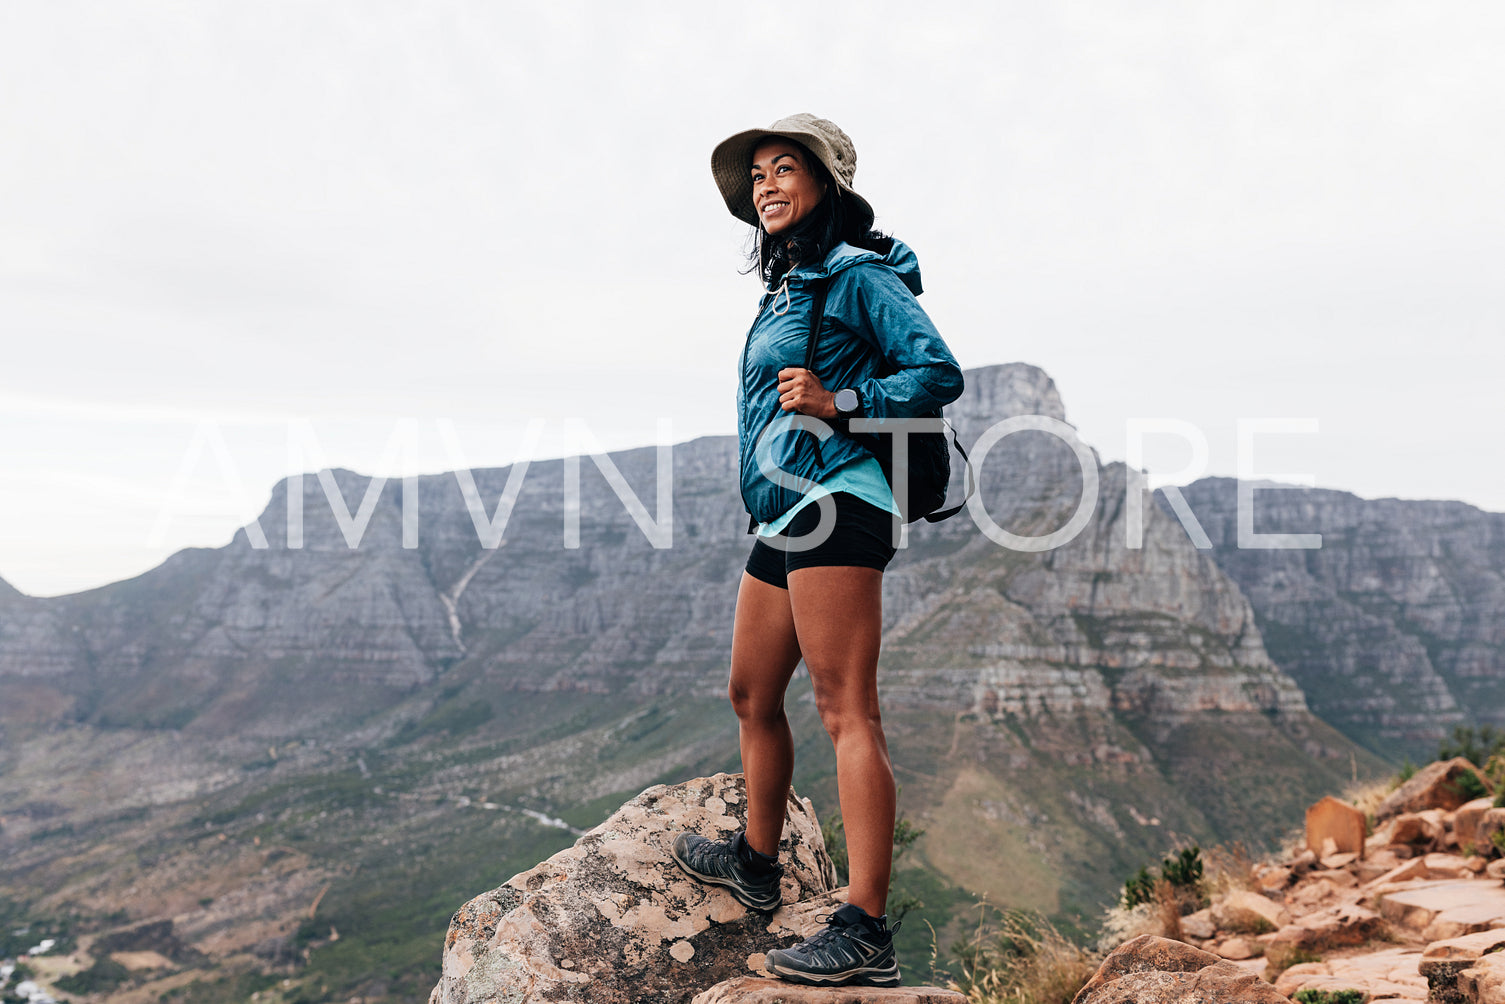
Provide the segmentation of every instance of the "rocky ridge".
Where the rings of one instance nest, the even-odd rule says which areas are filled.
[[[1505,561],[1505,514],[1485,512],[1460,502],[1364,499],[1346,492],[1275,484],[1255,493],[1256,533],[1321,533],[1323,547],[1313,550],[1268,550],[1237,547],[1237,481],[1208,477],[1182,489],[1186,499],[1211,541],[1218,565],[1235,580],[1254,608],[1265,642],[1279,665],[1302,686],[1317,713],[1356,740],[1393,755],[1403,751],[1417,757],[1431,753],[1450,728],[1461,723],[1505,725]]]
[[[581,464],[580,548],[563,547],[565,462],[474,472],[475,506],[452,475],[419,478],[411,500],[400,487],[339,470],[281,482],[257,524],[270,546],[257,550],[243,531],[224,549],[185,551],[137,579],[74,596],[6,603],[0,619],[0,728],[19,733],[74,723],[109,730],[171,731],[222,747],[243,762],[257,749],[321,735],[381,742],[454,706],[482,708],[500,694],[577,694],[641,704],[673,694],[720,698],[736,583],[748,543],[735,490],[733,441],[718,436],[673,447],[673,548],[653,548],[591,463]],[[1251,744],[1273,725],[1290,756],[1342,761],[1348,749],[1308,714],[1300,688],[1268,658],[1248,602],[1211,560],[1191,547],[1175,522],[1148,506],[1144,549],[1125,548],[1124,468],[1093,462],[1099,487],[1086,528],[1069,545],[1040,554],[1007,551],[982,536],[967,517],[917,528],[885,578],[885,680],[890,702],[919,721],[935,714],[976,719],[1009,763],[1037,758],[1007,724],[1018,720],[1051,732],[1070,715],[1085,724],[1045,740],[1043,750],[1089,764],[1148,766],[1209,712],[1238,714]],[[1081,494],[1083,472],[1072,448],[1044,432],[1021,432],[989,451],[978,490],[990,518],[1016,532],[1044,532],[1065,522]],[[991,423],[1023,413],[1066,418],[1056,387],[1041,370],[1018,364],[968,371],[968,391],[950,411],[963,442],[974,442]],[[640,497],[651,500],[659,454],[644,448],[611,455],[609,463]],[[372,492],[369,521],[355,548],[325,494],[329,489],[352,511]],[[485,548],[481,539],[507,486],[519,487],[500,546]],[[404,504],[420,516],[416,546],[405,546]],[[301,547],[289,545],[289,512],[301,511]],[[1129,719],[1152,727],[1150,736],[1123,727]]]
[[[490,511],[473,510],[453,475],[420,478],[410,501],[400,487],[339,470],[280,482],[257,524],[270,546],[257,550],[243,530],[226,549],[185,551],[135,580],[72,596],[11,606],[0,624],[0,685],[21,677],[43,681],[70,718],[102,724],[221,731],[230,723],[271,740],[362,720],[466,662],[497,688],[650,694],[719,691],[735,583],[747,544],[735,490],[733,442],[714,436],[673,447],[674,547],[653,549],[590,464],[583,465],[579,548],[563,547],[565,464],[557,460],[472,474],[478,498],[493,501],[516,479],[521,483],[500,548],[481,546]],[[1072,544],[1041,555],[1017,555],[985,539],[965,515],[938,526],[920,525],[892,568],[885,594],[885,625],[896,642],[939,615],[970,622],[964,635],[928,657],[962,648],[971,655],[963,664],[1006,669],[1022,711],[1056,699],[1060,666],[1089,674],[1122,670],[1128,679],[1103,682],[1118,709],[1299,711],[1303,696],[1266,655],[1249,605],[1212,562],[1188,546],[1178,526],[1150,507],[1143,550],[1124,548],[1124,468],[1115,464],[1095,467],[1100,486],[1089,525]],[[1061,524],[1077,504],[1082,478],[1077,458],[1060,440],[1041,432],[1021,432],[991,450],[978,489],[992,520],[1017,532],[1043,532]],[[1064,422],[1064,409],[1049,377],[1033,367],[1011,365],[968,371],[968,391],[951,412],[964,443],[1004,417],[1037,413]],[[651,500],[658,453],[643,448],[612,455],[610,462],[639,496]],[[1003,610],[958,584],[937,591],[937,582],[962,565],[987,566]],[[331,488],[350,510],[374,490],[370,519],[355,549],[325,495]],[[412,505],[420,524],[416,546],[404,545],[403,506]],[[290,495],[298,504],[301,547],[289,546]],[[991,688],[959,681],[981,711]]]

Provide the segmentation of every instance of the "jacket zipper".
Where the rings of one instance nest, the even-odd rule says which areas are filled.
[[[753,321],[746,335],[743,354],[741,378],[743,390],[743,407],[742,426],[751,432],[751,423],[745,411],[752,396],[747,392],[748,384],[747,372],[752,335],[770,300],[766,297],[761,303]],[[744,503],[744,507],[751,515],[752,509],[745,495],[745,486],[742,482],[741,468],[744,461],[739,447],[739,493]],[[757,439],[752,439],[754,445]]]
[[[770,304],[776,300],[777,294],[769,294],[767,298],[762,302],[745,339],[741,377],[743,387],[747,388],[747,367],[752,335],[758,323]],[[825,465],[819,439],[812,431],[811,435],[818,471],[824,471]],[[741,483],[740,467],[742,462],[739,448],[739,492],[746,508],[751,514],[751,508],[745,495],[745,488]],[[744,392],[744,410],[749,396]],[[744,414],[744,425],[750,427]],[[757,439],[753,439],[755,451]]]

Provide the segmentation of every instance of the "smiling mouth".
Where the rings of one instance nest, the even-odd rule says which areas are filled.
[[[765,203],[761,210],[764,215],[769,215],[778,210],[787,207],[790,203],[782,201]]]

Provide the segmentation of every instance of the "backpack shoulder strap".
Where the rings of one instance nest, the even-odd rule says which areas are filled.
[[[828,278],[822,277],[809,280],[812,298],[811,320],[808,334],[804,368],[813,372],[816,349],[828,291]]]

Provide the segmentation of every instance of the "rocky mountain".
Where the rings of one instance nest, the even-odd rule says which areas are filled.
[[[1248,597],[1270,654],[1302,687],[1316,713],[1355,740],[1393,760],[1407,754],[1422,762],[1436,752],[1439,739],[1457,724],[1505,725],[1505,514],[1485,512],[1460,502],[1365,499],[1340,491],[1281,485],[1255,493],[1256,533],[1321,533],[1322,547],[1309,550],[1240,549],[1237,545],[1237,481],[1209,477],[1184,488],[1184,495],[1211,540],[1216,561]]]
[[[711,436],[672,447],[672,547],[652,547],[670,511],[656,504],[657,449],[472,472],[419,478],[411,490],[339,470],[282,482],[258,522],[269,547],[242,531],[227,548],[183,551],[142,577],[70,597],[0,599],[0,891],[27,917],[89,929],[165,920],[195,959],[160,978],[197,982],[193,1000],[238,999],[267,979],[292,977],[308,993],[400,1000],[431,984],[438,940],[456,903],[549,855],[647,785],[737,769],[736,724],[724,697],[734,593],[750,543],[736,485],[734,440]],[[1382,765],[1310,712],[1300,687],[1267,652],[1255,610],[1233,580],[1161,509],[1144,506],[1143,548],[1126,547],[1126,472],[1076,441],[1053,383],[1040,369],[1018,364],[967,371],[967,394],[948,412],[966,444],[1009,416],[1044,416],[1046,426],[1003,437],[979,458],[979,516],[917,526],[885,578],[885,718],[909,817],[926,830],[898,878],[942,932],[976,895],[1089,923],[1129,873],[1179,840],[1273,840],[1314,799]],[[796,681],[789,704],[800,747],[797,782],[826,816],[834,805],[834,766],[805,681]],[[1063,526],[1081,509],[1080,531],[1065,545],[1037,552],[1000,547],[978,525],[1039,537]],[[579,470],[578,546],[569,546],[567,488]],[[600,470],[643,499],[642,527]],[[126,982],[161,990],[151,970]]]

